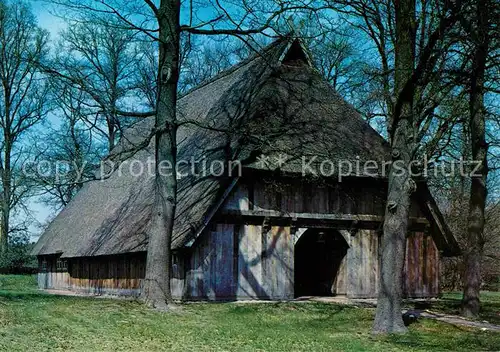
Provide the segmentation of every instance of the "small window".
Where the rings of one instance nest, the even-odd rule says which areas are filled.
[[[44,259],[40,262],[40,271],[42,272],[46,272],[47,270],[47,261],[48,260]]]
[[[67,260],[65,259],[58,258],[56,262],[56,270],[59,271],[63,272],[67,271]]]
[[[172,277],[174,278],[178,278],[179,276],[179,266],[178,268],[179,259],[177,255],[172,255]]]

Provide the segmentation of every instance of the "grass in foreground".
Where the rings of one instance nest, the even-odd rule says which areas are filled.
[[[149,310],[137,302],[118,300],[47,295],[36,290],[34,277],[0,276],[0,351],[163,351],[167,350],[186,351],[395,351],[399,350],[426,351],[436,350],[471,351],[500,350],[500,334],[457,327],[428,320],[424,320],[411,326],[409,334],[404,336],[376,337],[370,334],[374,310],[329,304],[312,303],[184,304],[180,313],[174,314],[159,313]]]

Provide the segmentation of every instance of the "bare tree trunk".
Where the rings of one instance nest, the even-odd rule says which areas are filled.
[[[11,204],[12,177],[11,162],[12,147],[11,140],[12,142],[11,127],[12,123],[9,99],[10,99],[10,88],[8,84],[4,84],[5,94],[5,115],[4,120],[6,127],[3,132],[4,144],[2,154],[2,164],[0,165],[1,175],[2,190],[0,202],[1,202],[0,243],[0,255],[5,254],[8,248],[10,226]]]
[[[0,244],[0,255],[4,254],[7,250],[8,246],[10,223],[10,211],[11,213],[10,205],[11,191],[10,160],[10,151],[5,153],[4,152],[5,163],[2,169],[2,186],[3,190],[1,198],[1,203]]]
[[[180,4],[178,0],[162,0],[157,14],[160,29],[159,38],[159,44],[158,95],[156,121],[155,125],[156,129],[156,194],[149,237],[146,272],[142,293],[143,300],[148,304],[157,309],[168,309],[168,305],[172,303],[172,298],[170,286],[171,270],[171,244],[175,213],[177,184],[176,173],[176,115],[177,85],[179,73],[179,18]],[[165,167],[170,168],[165,173]]]
[[[412,156],[414,140],[413,113],[413,100],[414,90],[411,82],[414,68],[415,54],[415,4],[414,0],[401,0],[396,2],[396,35],[395,58],[395,93],[397,98],[390,128],[391,136],[393,164],[390,168],[387,203],[383,230],[381,254],[380,283],[376,315],[373,329],[373,333],[403,333],[407,331],[402,319],[401,305],[403,281],[403,274],[410,203],[410,196],[415,187],[408,170]]]
[[[16,145],[22,145],[21,137],[33,126],[43,119],[47,105],[47,86],[37,77],[38,71],[34,63],[42,60],[46,51],[47,35],[37,27],[29,7],[22,2],[0,2],[0,62],[0,89],[2,93],[0,99],[0,127],[3,139],[0,148],[0,181],[1,185],[0,206],[0,252],[7,250],[12,218],[12,212],[30,193],[31,185],[14,178],[15,173],[19,170],[22,158],[21,154],[29,153],[17,150]]]
[[[485,207],[487,194],[487,177],[488,173],[487,156],[488,147],[485,136],[484,79],[489,42],[488,27],[488,0],[477,0],[477,22],[476,33],[472,35],[476,47],[471,75],[470,110],[470,124],[472,159],[477,162],[482,162],[477,176],[473,176],[471,180],[471,186],[468,221],[468,247],[465,256],[465,265],[464,290],[462,304],[462,315],[472,317],[479,315],[480,305],[481,269],[481,261],[483,256],[484,242]]]

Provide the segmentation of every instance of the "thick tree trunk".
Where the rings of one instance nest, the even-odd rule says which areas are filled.
[[[412,155],[414,141],[413,120],[413,97],[414,91],[411,81],[414,69],[415,47],[414,39],[415,11],[415,0],[401,0],[396,2],[396,34],[395,63],[395,93],[397,97],[393,116],[390,125],[393,162],[389,174],[388,196],[384,222],[381,251],[380,283],[376,315],[373,329],[373,333],[403,333],[407,331],[402,319],[401,305],[403,282],[403,275],[406,245],[406,239],[410,207],[410,196],[414,189],[414,183],[409,172],[409,167]]]
[[[168,309],[168,305],[172,303],[172,298],[170,286],[171,270],[171,244],[176,205],[176,192],[177,188],[176,169],[176,115],[177,85],[179,73],[179,12],[180,4],[178,0],[162,0],[158,13],[158,20],[160,29],[159,38],[159,44],[160,52],[158,73],[158,93],[156,123],[156,151],[155,155],[156,161],[156,193],[149,239],[145,280],[143,285],[142,298],[148,304],[157,309]]]
[[[6,198],[9,196],[4,193],[2,196],[2,203],[0,231],[0,255],[4,255],[8,248],[8,242],[10,215],[10,208],[8,200]],[[5,181],[2,185],[5,186]]]
[[[488,26],[488,0],[478,0],[477,5],[477,22],[476,33],[471,36],[475,40],[476,48],[471,75],[470,110],[470,124],[472,159],[482,164],[477,173],[472,177],[468,220],[468,247],[465,254],[465,266],[464,289],[462,305],[462,315],[472,317],[479,315],[480,305],[481,269],[481,262],[483,255],[484,239],[483,235],[485,219],[485,208],[487,193],[487,177],[488,173],[487,156],[488,147],[486,142],[485,133],[484,88],[484,77],[489,43]]]

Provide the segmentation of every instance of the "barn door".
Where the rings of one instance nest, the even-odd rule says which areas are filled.
[[[295,245],[294,281],[295,297],[308,296],[331,296],[336,293],[335,284],[343,259],[347,253],[348,245],[342,236],[336,230],[328,230],[308,229],[300,238]]]

